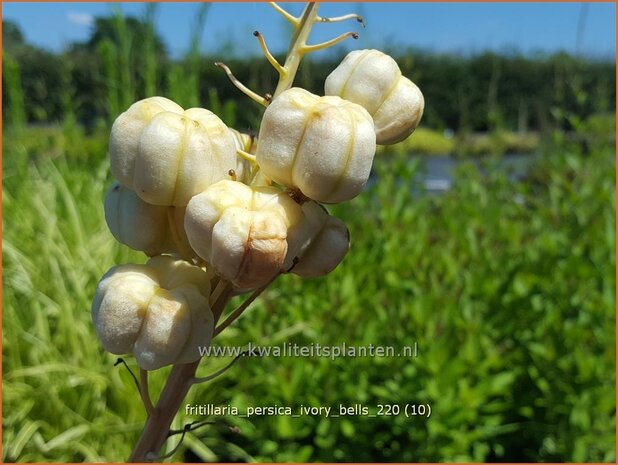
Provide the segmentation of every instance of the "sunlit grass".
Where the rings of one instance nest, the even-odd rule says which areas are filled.
[[[584,157],[569,148],[548,154],[526,182],[512,183],[496,168],[486,167],[487,176],[470,165],[457,174],[453,190],[440,197],[413,194],[420,164],[404,155],[376,163],[378,182],[352,202],[331,208],[349,224],[353,248],[342,264],[328,277],[309,281],[286,275],[238,323],[221,337],[217,344],[370,344],[399,347],[419,343],[419,358],[359,358],[350,359],[290,358],[244,358],[214,383],[192,389],[187,402],[239,406],[255,405],[326,406],[420,402],[432,404],[433,418],[355,417],[337,419],[273,417],[223,419],[242,428],[238,436],[218,426],[188,435],[184,443],[200,460],[321,461],[331,460],[382,461],[471,461],[496,460],[608,461],[615,460],[614,331],[614,156],[609,148]],[[76,135],[59,149],[54,134],[7,133],[4,139],[3,174],[3,461],[123,461],[127,457],[146,416],[127,371],[113,365],[116,358],[102,351],[90,323],[90,304],[98,278],[112,265],[146,258],[116,244],[104,225],[102,199],[110,181],[104,138]],[[152,376],[152,392],[159,392],[166,369]],[[80,157],[77,148],[90,143],[89,158]],[[176,427],[190,420],[180,413]],[[183,447],[174,459],[182,460]]]

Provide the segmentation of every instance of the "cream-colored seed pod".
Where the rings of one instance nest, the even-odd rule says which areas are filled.
[[[111,171],[113,175],[124,186],[133,188],[135,173],[135,161],[137,156],[138,146],[142,132],[156,114],[167,111],[178,113],[182,113],[184,109],[172,101],[163,97],[151,97],[136,102],[116,119],[112,127],[110,138],[109,148]]]
[[[411,81],[402,75],[398,65],[393,58],[377,50],[357,50],[348,54],[339,65],[327,78],[325,82],[325,95],[337,95],[345,99],[362,105],[374,119],[377,143],[381,145],[394,144],[408,137],[417,127],[421,119],[424,107],[424,98],[418,87]]]
[[[98,336],[104,348],[114,354],[120,355],[130,353],[134,355],[140,368],[153,370],[169,364],[190,363],[200,358],[200,347],[209,346],[214,330],[214,318],[209,306],[210,283],[207,272],[186,262],[163,256],[151,259],[146,265],[121,265],[110,269],[99,282],[92,306],[92,318]]]
[[[230,127],[230,131],[231,131],[236,143],[238,148],[247,152],[251,152],[254,145],[256,141],[256,137],[252,135],[244,133]]]
[[[334,270],[348,252],[350,244],[348,229],[343,221],[331,215],[318,203],[310,201],[303,204],[302,208],[304,216],[295,233],[288,239],[289,249],[286,261],[287,268],[291,265],[294,258],[299,258],[297,263],[290,271],[303,277],[316,277],[325,275]]]
[[[376,146],[373,122],[366,110],[360,106],[335,96],[319,97],[301,88],[291,88],[278,95],[265,111],[260,129],[256,154],[258,164],[267,176],[276,182],[299,190],[308,198],[327,203],[335,203],[351,199],[361,192],[369,176]]]
[[[213,113],[204,109],[192,108],[185,111],[173,102],[161,97],[153,97],[136,103],[120,116],[113,125],[110,140],[110,155],[112,172],[123,185],[133,189],[145,201],[154,205],[184,207],[191,197],[217,181],[229,178],[229,171],[234,168],[238,177],[242,176],[243,165],[238,165],[234,136],[227,126]]]
[[[286,194],[271,187],[250,187],[239,182],[229,181],[220,181],[192,198],[187,207],[185,218],[185,229],[192,248],[216,270],[218,274],[231,281],[236,288],[247,289],[256,288],[266,283],[281,270],[287,251],[287,239],[288,231],[296,226],[302,218],[302,212],[300,206]]]
[[[146,203],[132,190],[114,182],[107,193],[104,204],[106,222],[113,236],[120,242],[135,250],[141,251],[150,256],[166,253],[174,253],[179,252],[185,255],[193,256],[184,229],[184,214],[185,208],[158,206]]]
[[[233,135],[221,120],[213,113],[205,109],[193,108],[180,113],[164,112],[155,116],[141,134],[135,165],[135,189],[138,195],[147,202],[158,205],[186,206],[190,198],[212,184],[229,177],[230,169],[239,169],[237,162],[236,146]]]

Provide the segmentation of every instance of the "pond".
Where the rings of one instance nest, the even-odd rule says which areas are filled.
[[[449,155],[431,155],[415,154],[410,157],[421,158],[422,168],[421,167],[422,184],[428,193],[438,193],[443,192],[451,188],[453,181],[453,177],[459,166],[465,163],[472,163],[481,168],[486,158],[456,158]],[[538,158],[538,154],[530,153],[522,153],[518,154],[510,154],[502,156],[498,161],[497,166],[504,170],[509,179],[515,180],[521,178],[527,174],[530,167]]]

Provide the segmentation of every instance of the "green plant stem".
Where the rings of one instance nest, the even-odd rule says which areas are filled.
[[[294,79],[300,63],[304,55],[304,50],[312,28],[316,21],[319,4],[319,2],[309,2],[305,8],[301,17],[300,22],[291,42],[284,66],[285,73],[281,74],[276,90],[273,95],[273,99],[277,97],[282,92],[292,87]]]
[[[141,436],[129,459],[130,462],[152,462],[159,458],[159,451],[168,437],[171,424],[179,408],[192,384],[200,359],[192,363],[174,366],[167,381],[155,408],[148,417]],[[274,98],[282,92],[291,88],[300,63],[305,53],[308,38],[312,28],[316,21],[319,3],[315,2],[309,2],[304,10],[290,45],[282,73],[273,97]],[[217,300],[213,307],[213,313],[215,317],[215,326],[231,295],[231,289],[227,289]],[[232,318],[226,321],[215,335],[222,331],[227,326],[264,290],[266,286],[249,299],[239,312],[234,314]]]
[[[195,374],[200,362],[200,358],[196,361],[188,364],[174,365],[161,394],[156,406],[147,420],[141,435],[128,461],[135,463],[143,463],[157,461],[159,457],[159,452],[168,437],[171,424],[195,378]],[[232,289],[228,288],[217,300],[212,308],[215,327],[232,294]]]
[[[167,381],[153,414],[148,417],[142,433],[128,461],[138,463],[153,462],[157,460],[159,451],[167,438],[171,424],[190,387],[199,363],[199,360],[192,363],[174,366]]]

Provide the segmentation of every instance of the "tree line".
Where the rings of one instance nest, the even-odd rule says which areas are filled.
[[[226,123],[242,129],[255,128],[262,109],[250,102],[231,84],[223,71],[214,65],[214,61],[225,61],[240,80],[258,93],[272,92],[278,76],[263,57],[222,59],[226,54],[207,56],[200,53],[199,44],[208,8],[205,4],[198,13],[188,53],[180,59],[171,59],[165,45],[154,29],[154,7],[147,7],[144,18],[125,17],[118,13],[96,19],[90,38],[86,42],[74,43],[61,53],[51,53],[26,42],[18,26],[10,21],[3,21],[3,116],[8,123],[50,124],[63,122],[69,118],[89,128],[108,123],[137,99],[153,95],[165,95],[185,107],[204,106],[220,114]],[[431,128],[473,132],[505,129],[518,132],[569,129],[571,114],[583,119],[594,114],[615,112],[615,62],[589,60],[563,53],[541,56],[506,55],[487,52],[472,56],[430,53],[420,50],[385,50],[397,60],[404,74],[412,79],[422,89],[426,102],[423,124]],[[297,78],[298,84],[316,93],[323,93],[323,81],[344,56],[343,49],[322,59],[309,59],[304,62]]]

